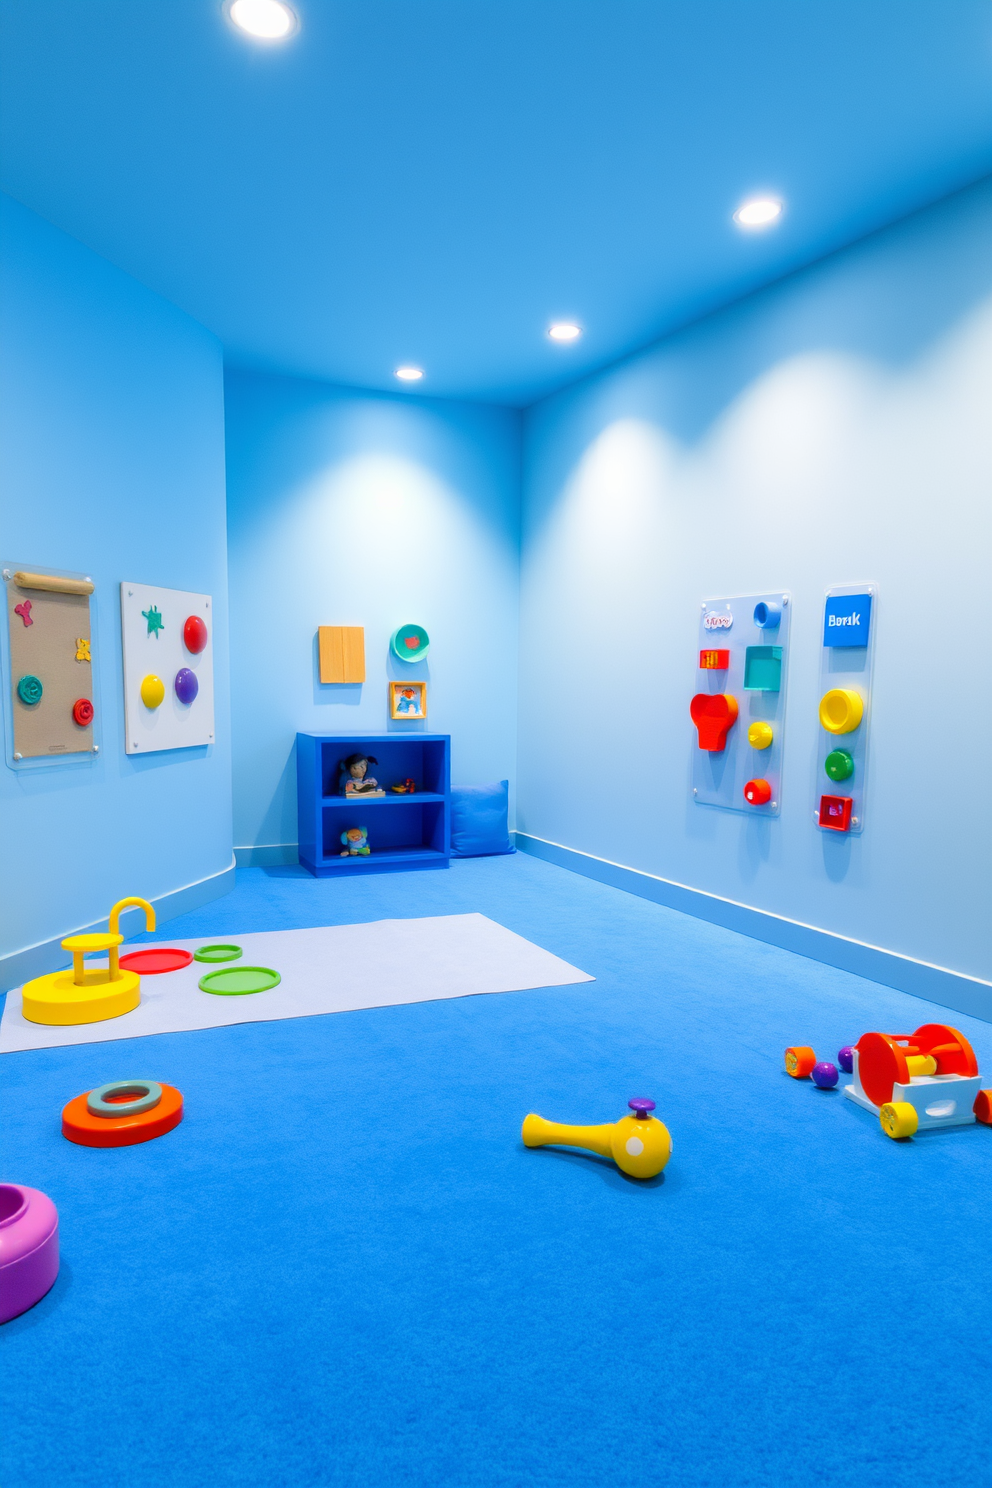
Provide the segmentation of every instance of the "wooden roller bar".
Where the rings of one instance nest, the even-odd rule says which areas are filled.
[[[91,581],[20,571],[16,571],[13,576],[15,582],[20,588],[79,595],[93,594],[95,586]]]

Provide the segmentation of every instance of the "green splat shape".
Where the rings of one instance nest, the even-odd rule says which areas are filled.
[[[164,628],[163,620],[161,614],[156,606],[152,605],[149,610],[141,612],[143,616],[147,621],[147,635],[155,634],[157,640],[159,630]]]
[[[781,686],[781,669],[783,648],[779,646],[750,646],[746,648],[745,661],[744,684],[745,690],[779,691]]]

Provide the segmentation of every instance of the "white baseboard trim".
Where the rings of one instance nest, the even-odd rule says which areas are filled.
[[[519,849],[569,870],[693,916],[836,967],[981,1020],[992,1022],[992,982],[972,977],[728,899],[517,831],[514,838]]]
[[[71,957],[61,948],[61,941],[71,935],[97,932],[106,929],[106,918],[90,924],[69,928],[51,939],[0,957],[0,991],[5,991],[33,978],[70,965]],[[233,858],[230,866],[220,872],[157,897],[151,900],[158,922],[168,921],[225,895],[235,887],[235,862]],[[126,939],[144,930],[144,914],[139,908],[124,910],[120,918],[121,932]]]
[[[298,843],[289,843],[234,847],[236,867],[291,865],[298,863]]]

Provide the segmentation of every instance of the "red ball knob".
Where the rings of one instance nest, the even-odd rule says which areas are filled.
[[[72,715],[76,724],[82,727],[86,727],[92,722],[94,715],[94,706],[88,698],[79,698],[73,703]]]
[[[186,619],[183,631],[183,638],[186,649],[192,654],[198,654],[202,652],[207,644],[208,634],[205,622],[198,616],[192,615]]]
[[[749,804],[756,805],[768,804],[772,795],[772,788],[768,781],[759,778],[750,780],[745,784],[743,794]]]

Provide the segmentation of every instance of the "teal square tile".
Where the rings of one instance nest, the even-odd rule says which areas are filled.
[[[745,661],[744,686],[745,690],[779,691],[781,686],[782,646],[748,646],[746,650]]]

